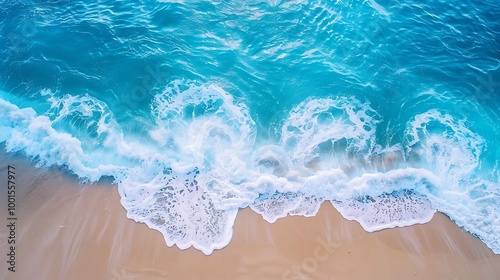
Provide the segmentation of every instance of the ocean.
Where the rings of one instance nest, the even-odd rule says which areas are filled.
[[[162,233],[168,246],[193,247],[208,255],[229,243],[238,209],[249,207],[271,223],[288,215],[314,216],[323,202],[330,202],[346,219],[358,221],[367,232],[428,222],[437,210],[445,214],[459,226],[482,240],[493,252],[500,254],[500,6],[497,0],[471,1],[388,1],[300,1],[190,1],[142,0],[138,1],[16,0],[0,4],[0,141],[8,152],[23,154],[41,168],[56,166],[76,176],[83,183],[111,180],[116,183],[128,217]]]

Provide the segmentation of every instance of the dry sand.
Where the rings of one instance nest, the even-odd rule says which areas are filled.
[[[0,230],[0,279],[95,279],[118,280],[147,279],[359,279],[500,279],[500,255],[496,255],[478,239],[460,229],[444,215],[438,214],[427,224],[366,233],[357,222],[345,220],[329,203],[324,203],[316,217],[286,217],[271,225],[249,209],[241,210],[236,220],[233,238],[227,247],[208,256],[192,248],[182,251],[175,247],[167,247],[160,233],[126,218],[126,213],[120,203],[116,186],[105,184],[82,186],[57,170],[46,170],[33,168],[22,158],[2,155],[0,169],[0,218],[3,224],[7,223],[6,166],[10,164],[16,166],[17,202],[16,210],[17,222],[16,273],[7,270],[7,228],[3,225]]]

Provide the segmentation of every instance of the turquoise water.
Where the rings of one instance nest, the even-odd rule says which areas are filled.
[[[41,166],[60,166],[88,182],[110,176],[118,185],[122,203],[129,217],[163,233],[168,246],[194,247],[208,254],[229,244],[237,209],[249,206],[269,222],[288,215],[314,216],[323,201],[329,201],[348,219],[357,220],[368,231],[428,222],[436,210],[445,213],[462,228],[481,238],[495,253],[500,253],[500,148],[498,144],[500,137],[500,5],[495,1],[149,1],[38,1],[20,0],[3,3],[0,8],[0,113],[0,140],[9,152],[21,152]]]

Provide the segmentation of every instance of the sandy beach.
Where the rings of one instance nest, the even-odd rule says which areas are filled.
[[[445,216],[437,213],[428,224],[379,231],[374,233],[365,232],[357,222],[344,219],[329,203],[324,203],[316,217],[286,217],[271,225],[248,208],[240,211],[235,222],[233,239],[227,247],[208,256],[192,248],[182,251],[175,247],[168,247],[159,232],[128,219],[121,205],[117,187],[108,183],[81,185],[73,178],[56,169],[36,168],[22,157],[2,154],[0,170],[1,193],[0,216],[3,225],[7,224],[7,165],[16,167],[16,255],[15,272],[8,271],[7,254],[9,248],[7,242],[9,232],[5,225],[0,228],[0,250],[2,257],[0,268],[0,279],[104,279],[109,280],[158,279],[451,279],[496,279],[500,273],[500,255],[496,255],[477,238],[463,231]]]

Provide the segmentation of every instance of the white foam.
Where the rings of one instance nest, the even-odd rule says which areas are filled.
[[[305,194],[298,192],[293,192],[281,193],[277,192],[273,194],[265,194],[256,199],[250,206],[251,209],[257,213],[261,214],[264,219],[270,223],[273,223],[280,218],[286,217],[288,215],[297,215],[309,217],[314,216],[319,210],[323,199],[315,196],[306,196]]]
[[[106,175],[119,177],[123,173],[124,167],[105,164],[94,164],[94,159],[91,154],[86,153],[82,147],[81,141],[68,133],[56,131],[52,126],[52,121],[46,116],[39,116],[32,108],[26,108],[22,109],[6,101],[0,99],[0,112],[2,116],[0,119],[0,142],[5,142],[7,151],[10,152],[23,152],[29,157],[35,160],[39,165],[50,166],[55,165],[66,166],[79,177],[90,180],[95,181]]]
[[[346,219],[358,221],[366,231],[371,232],[389,228],[408,226],[410,225],[426,223],[430,221],[436,211],[425,197],[423,197],[406,190],[389,193],[385,193],[375,197],[366,196],[364,197],[359,197],[341,201],[331,201],[334,206]]]
[[[135,141],[131,142],[125,141],[123,132],[121,127],[117,122],[115,116],[104,102],[97,99],[86,94],[81,96],[74,96],[67,94],[61,97],[56,97],[51,93],[48,100],[51,104],[50,109],[45,113],[51,120],[51,125],[58,130],[67,132],[81,141],[83,149],[92,153],[96,156],[98,154],[102,155],[99,159],[100,162],[106,162],[112,164],[119,164],[127,166],[131,166],[131,160],[140,160],[151,157],[155,151],[142,144]],[[110,157],[104,156],[110,151],[114,151],[114,157]]]
[[[161,232],[169,246],[177,245],[182,249],[192,246],[208,254],[227,245],[231,237],[233,223],[239,206],[243,204],[247,205],[256,198],[256,194],[239,188],[239,184],[248,177],[246,159],[254,142],[255,134],[254,124],[246,107],[236,103],[230,95],[214,84],[199,84],[190,81],[176,80],[169,84],[164,92],[155,96],[152,106],[152,110],[157,126],[149,133],[169,159],[155,163],[147,171],[143,168],[134,172],[119,185],[123,206],[127,209],[129,217]],[[155,178],[138,174],[158,174]],[[161,170],[168,168],[167,172]]]
[[[226,149],[237,151],[241,153],[249,151],[255,140],[255,125],[249,114],[248,110],[244,105],[235,103],[232,96],[227,93],[221,88],[213,84],[203,84],[199,85],[194,82],[177,80],[169,84],[163,93],[155,96],[152,106],[152,111],[158,126],[149,133],[163,148],[168,145],[183,156],[189,154],[195,157],[198,162],[206,159],[205,153],[222,152]]]
[[[332,203],[345,218],[358,221],[366,231],[375,231],[387,228],[406,226],[413,224],[428,222],[432,217],[436,209],[424,194],[433,195],[429,190],[434,188],[441,183],[434,174],[425,169],[405,168],[401,168],[382,173],[367,173],[352,179],[334,193],[330,199]]]
[[[380,116],[366,104],[361,103],[354,98],[339,97],[335,99],[310,99],[301,103],[292,110],[282,129],[281,138],[281,146],[289,153],[294,163],[310,169],[322,168],[319,164],[329,162],[325,168],[339,167],[341,160],[350,155],[347,153],[368,154],[375,148],[375,136],[376,126],[380,121]],[[335,149],[334,143],[341,145]],[[339,140],[345,140],[344,144]],[[326,146],[325,150],[322,146]]]
[[[66,95],[58,97],[48,89],[42,92],[49,105],[48,111],[38,113],[32,108],[22,109],[0,98],[0,142],[5,142],[8,151],[22,151],[42,165],[65,166],[81,178],[96,181],[102,176],[113,176],[118,184],[122,203],[129,217],[161,232],[169,246],[177,245],[181,250],[192,246],[208,254],[229,244],[237,208],[249,206],[271,223],[288,215],[312,216],[317,212],[322,201],[329,199],[344,217],[356,220],[368,231],[427,222],[436,210],[444,212],[460,226],[478,236],[496,253],[500,253],[498,238],[500,187],[497,170],[491,170],[488,181],[477,172],[483,150],[487,148],[484,140],[468,128],[466,122],[434,109],[418,115],[408,122],[404,143],[382,148],[376,144],[375,134],[380,117],[367,103],[342,97],[336,98],[309,99],[294,107],[283,124],[281,140],[274,145],[255,146],[255,125],[246,107],[217,85],[177,80],[167,86],[164,92],[154,97],[151,110],[155,122],[147,133],[153,140],[150,146],[128,139],[105,103],[88,95],[78,96]]]
[[[410,168],[394,161],[403,161],[403,151],[401,145],[397,145],[383,149],[375,144],[376,125],[380,122],[380,117],[367,104],[363,104],[355,99],[338,98],[334,99],[310,99],[301,103],[292,110],[282,129],[282,138],[279,146],[269,145],[258,149],[253,155],[254,166],[257,171],[252,181],[246,187],[258,192],[260,196],[250,207],[271,223],[287,215],[301,214],[306,216],[316,212],[319,205],[324,199],[339,201],[336,205],[342,214],[349,218],[358,220],[370,230],[427,222],[435,210],[427,200],[405,200],[395,195],[393,202],[399,202],[397,209],[414,207],[407,213],[393,213],[388,210],[376,212],[369,209],[370,205],[366,205],[366,209],[356,212],[348,211],[353,204],[353,199],[366,196],[378,197],[396,191],[404,194],[406,190],[418,189],[426,193],[426,184],[436,185],[438,181],[432,173],[424,169]],[[377,172],[378,168],[386,172]],[[428,202],[419,205],[421,201]]]
[[[459,181],[465,178],[469,178],[477,167],[479,162],[480,155],[485,147],[485,143],[482,138],[468,129],[463,120],[455,120],[448,114],[442,113],[436,110],[432,110],[418,115],[408,124],[407,134],[409,153],[414,153],[420,158],[425,160],[429,168],[437,174],[445,175],[447,180],[451,180],[453,185],[459,185]]]
[[[120,184],[121,203],[127,210],[127,217],[145,223],[150,227],[161,232],[168,246],[176,245],[183,250],[192,246],[208,255],[216,249],[220,249],[226,246],[231,239],[233,223],[237,213],[237,207],[230,210],[217,210],[205,183],[203,178],[198,177],[200,172],[196,169],[183,174],[177,172],[167,167],[152,180],[146,183],[141,179],[137,180],[133,173],[126,181]]]
[[[277,193],[270,195],[266,194],[258,198],[254,203],[250,205],[251,209],[257,213],[261,214],[265,220],[273,224],[277,219],[282,218],[288,215],[288,213],[296,209],[299,205],[302,199],[301,195],[297,193]]]
[[[289,172],[292,164],[291,164],[289,156],[286,153],[281,147],[274,145],[267,145],[262,147],[255,151],[252,155],[252,160],[255,168],[259,173],[268,174],[272,174],[281,177],[286,176]]]
[[[499,213],[500,201],[500,182],[483,179],[481,174],[476,172],[481,162],[481,153],[487,148],[484,139],[469,129],[464,120],[457,120],[450,115],[436,110],[431,110],[416,116],[409,124],[407,130],[408,154],[420,160],[423,165],[440,178],[441,183],[429,190],[429,198],[434,207],[446,214],[460,226],[479,237],[496,253],[500,253],[500,244],[497,233],[500,232],[500,217]]]

